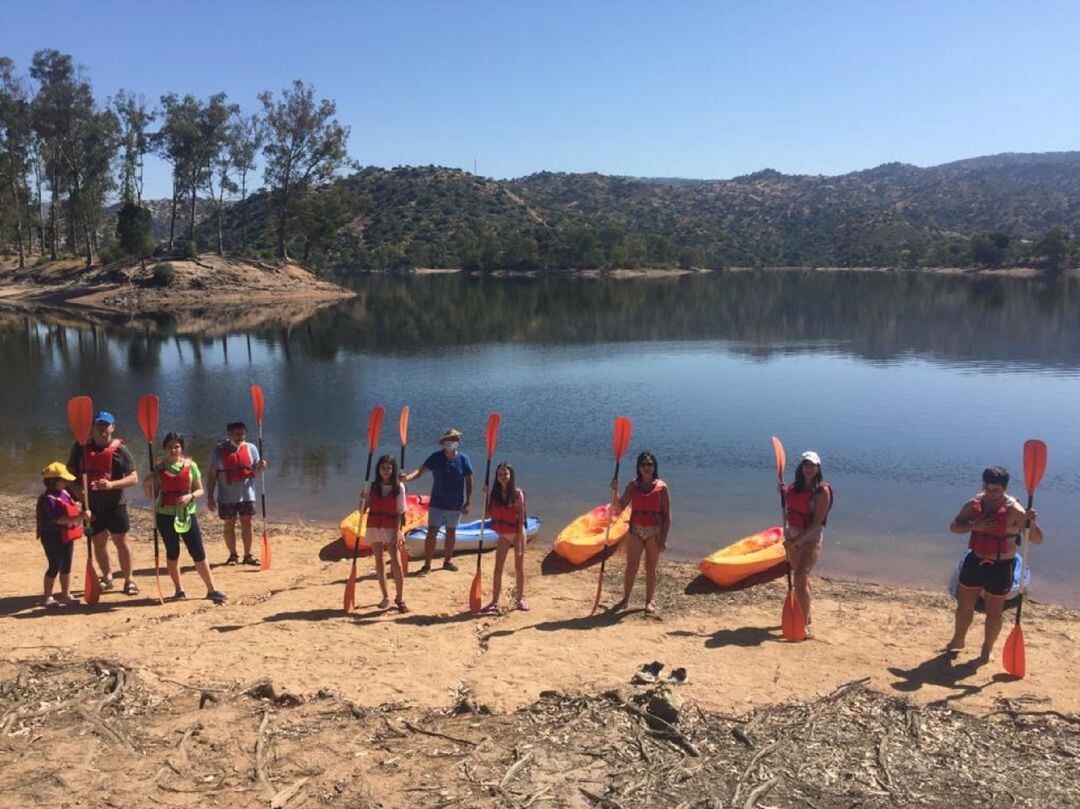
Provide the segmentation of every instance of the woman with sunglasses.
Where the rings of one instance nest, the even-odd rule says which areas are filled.
[[[820,555],[822,544],[823,529],[833,502],[833,491],[831,485],[823,480],[820,456],[815,451],[805,451],[800,458],[800,462],[795,471],[795,481],[789,485],[780,484],[780,489],[784,496],[785,508],[785,549],[794,579],[794,588],[804,616],[807,636],[811,635],[811,597],[810,574]]]
[[[626,541],[627,557],[624,575],[624,587],[623,598],[613,606],[613,610],[623,609],[628,605],[643,551],[645,556],[645,612],[649,614],[655,613],[654,599],[659,557],[665,547],[671,523],[671,507],[669,491],[665,482],[659,478],[656,458],[651,452],[643,451],[636,460],[636,478],[629,483],[621,496],[615,501],[615,514],[621,512],[629,504],[631,508],[630,527]],[[612,479],[613,498],[617,493],[617,481]]]

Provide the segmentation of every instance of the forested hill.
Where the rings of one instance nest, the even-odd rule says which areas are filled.
[[[357,270],[414,267],[453,267],[524,270],[629,267],[830,266],[994,266],[1033,263],[1057,268],[1077,262],[1075,234],[1080,235],[1080,152],[1040,154],[1002,154],[924,168],[895,163],[838,176],[785,175],[769,169],[728,180],[653,179],[544,172],[509,181],[488,180],[459,170],[434,167],[368,168],[308,196],[290,238],[292,256],[343,277]],[[274,244],[266,197],[258,194],[228,212],[232,230],[243,217],[267,249]]]

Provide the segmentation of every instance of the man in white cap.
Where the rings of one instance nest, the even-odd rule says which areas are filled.
[[[102,590],[110,590],[114,587],[107,543],[110,536],[116,547],[118,560],[124,580],[123,592],[127,595],[136,595],[140,591],[132,578],[132,561],[126,535],[130,527],[124,490],[138,483],[138,475],[133,457],[121,438],[114,437],[115,417],[107,411],[100,411],[95,415],[89,442],[85,448],[77,443],[73,446],[67,465],[68,471],[75,476],[77,485],[81,487],[82,475],[86,472],[89,491],[82,496],[93,516],[90,528],[95,557],[101,576]]]
[[[402,482],[409,482],[418,478],[428,471],[434,476],[428,514],[428,525],[425,546],[425,561],[419,572],[423,574],[430,571],[439,528],[445,526],[445,539],[443,569],[456,572],[457,567],[452,561],[453,550],[456,542],[456,529],[461,517],[469,513],[472,494],[472,467],[468,456],[459,450],[462,434],[457,428],[451,428],[446,430],[440,441],[441,450],[431,454],[418,469],[401,476]]]

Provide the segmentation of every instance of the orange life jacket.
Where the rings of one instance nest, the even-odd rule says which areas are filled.
[[[521,523],[524,510],[524,494],[518,489],[518,496],[514,498],[511,505],[503,505],[493,492],[489,504],[489,513],[492,523],[492,527],[497,535],[515,535]]]
[[[655,527],[661,525],[663,514],[661,492],[666,489],[666,483],[660,479],[656,479],[651,490],[647,493],[642,492],[636,484],[632,496],[630,522],[630,526]]]
[[[968,548],[978,555],[985,557],[995,555],[1000,559],[1005,547],[1006,539],[1018,536],[1014,534],[1007,534],[1006,529],[1008,512],[1013,502],[1007,495],[994,513],[994,527],[989,531],[971,531]],[[979,493],[972,500],[972,520],[978,520],[985,516],[982,502],[984,495]]]
[[[165,506],[176,505],[180,497],[191,492],[192,481],[190,460],[185,460],[180,470],[174,473],[167,470],[164,466],[160,467],[161,477],[160,484],[161,504]]]
[[[65,517],[78,517],[81,513],[81,505],[65,492],[55,495],[49,492],[44,492],[37,500],[39,532],[43,535],[47,532],[57,531],[60,539],[66,543],[74,542],[83,536],[82,522],[77,522],[70,525],[61,525],[54,522],[47,505],[49,500],[55,501],[63,507]]]
[[[381,483],[374,483],[369,491],[368,502],[368,516],[367,527],[372,528],[399,528],[401,516],[397,511],[397,486],[393,487],[390,494],[385,496],[381,494],[383,487]]]
[[[242,442],[239,448],[234,449],[230,442],[223,442],[220,446],[220,450],[223,457],[225,480],[230,484],[256,477],[256,471],[252,463],[250,450],[248,442]]]
[[[82,466],[89,483],[98,480],[112,480],[112,471],[113,457],[123,442],[120,438],[113,438],[105,448],[96,448],[92,445],[88,444],[84,446]]]
[[[796,492],[794,483],[788,485],[785,494],[786,522],[789,526],[795,528],[802,528],[812,523],[814,512],[814,505],[813,500],[816,493],[809,486],[800,492]],[[827,483],[823,482],[820,489],[827,494],[829,499],[825,518],[822,523],[823,526],[827,524],[827,516],[833,505],[834,500],[832,487]]]

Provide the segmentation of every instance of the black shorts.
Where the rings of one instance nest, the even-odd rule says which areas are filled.
[[[1007,596],[1012,587],[1014,563],[1012,558],[996,561],[980,559],[974,552],[969,552],[964,559],[959,574],[959,585],[970,588],[981,588],[986,594],[994,596]]]
[[[193,562],[201,562],[205,560],[206,555],[196,514],[191,516],[191,528],[183,534],[178,534],[174,528],[174,515],[155,514],[156,525],[166,547],[166,559],[173,561],[179,559],[180,553],[180,542],[182,538],[187,548]]]
[[[75,542],[63,542],[56,533],[42,537],[41,541],[46,554],[48,565],[46,576],[53,579],[58,574],[69,575],[71,571]]]
[[[238,516],[253,516],[255,512],[255,503],[252,501],[243,501],[235,503],[230,503],[218,502],[218,512],[221,519],[226,520],[232,519]]]
[[[106,531],[112,534],[126,534],[130,528],[129,517],[126,504],[104,507],[100,510],[93,510],[93,516],[91,524],[91,537]]]

